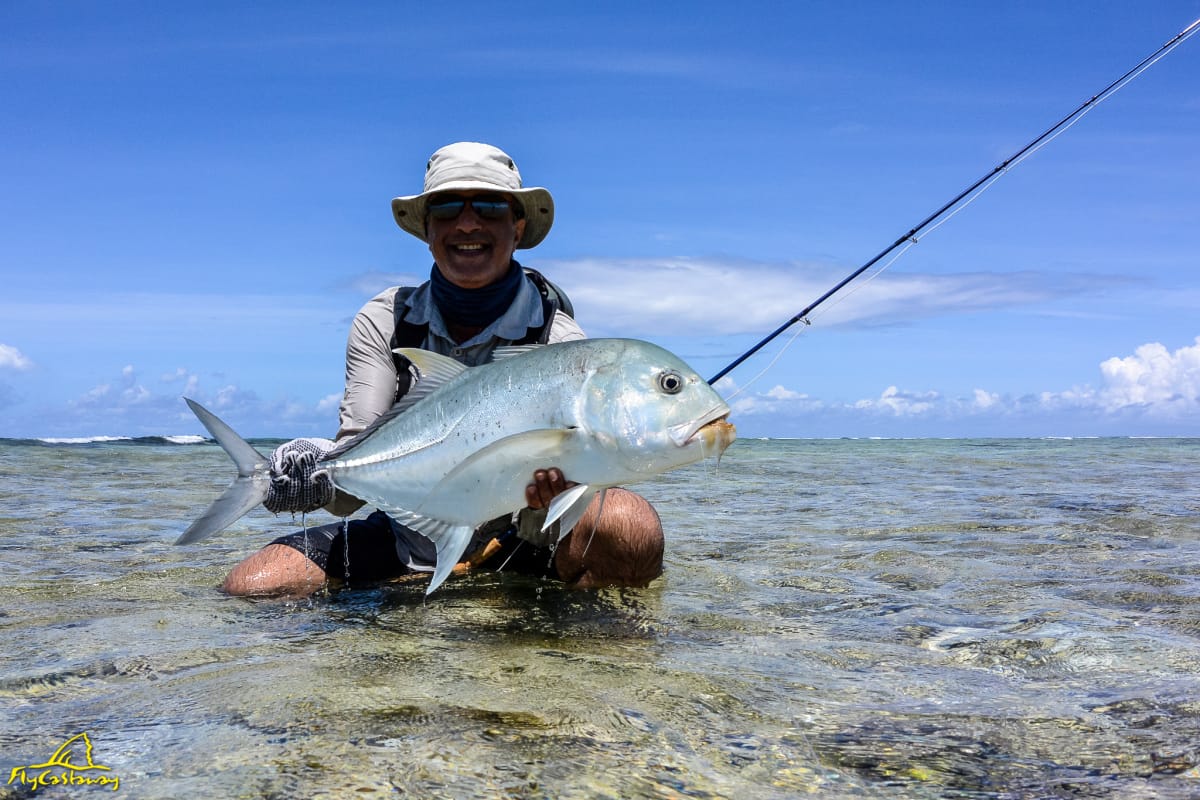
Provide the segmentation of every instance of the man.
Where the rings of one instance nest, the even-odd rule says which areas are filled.
[[[364,430],[407,391],[411,377],[406,363],[391,352],[397,346],[419,347],[447,355],[472,366],[488,362],[495,347],[534,341],[558,342],[585,337],[580,327],[560,307],[564,298],[554,285],[518,265],[512,253],[541,243],[553,224],[553,200],[547,189],[523,187],[518,169],[509,155],[487,144],[463,142],[440,148],[427,163],[423,193],[392,200],[393,217],[401,228],[427,243],[434,259],[430,280],[417,288],[391,288],[371,299],[355,317],[347,345],[346,382],[340,413],[339,442]],[[558,578],[577,588],[613,585],[644,586],[662,573],[663,535],[657,513],[642,497],[622,489],[609,489],[601,507],[598,497],[557,548],[540,530],[549,502],[572,484],[556,467],[535,470],[525,495],[528,507],[482,526],[465,553],[469,568],[505,570]],[[432,542],[377,511],[366,518],[320,526],[280,537],[233,568],[222,587],[234,595],[307,595],[332,581],[360,584],[381,581],[414,572],[432,572],[437,558]],[[361,507],[361,501],[337,494],[326,476],[314,473],[316,461],[335,444],[327,440],[301,439],[284,444],[272,454],[272,487],[264,506],[273,511],[305,512],[323,507],[341,517]]]

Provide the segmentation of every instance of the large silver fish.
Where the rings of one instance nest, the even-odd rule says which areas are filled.
[[[632,339],[592,339],[542,346],[499,348],[492,363],[469,368],[445,356],[418,349],[397,350],[415,365],[420,378],[390,412],[358,436],[335,449],[321,463],[338,489],[382,510],[436,543],[437,563],[428,593],[437,588],[461,557],[479,525],[525,505],[525,489],[535,469],[556,466],[577,485],[555,498],[549,507],[544,531],[557,521],[563,536],[576,524],[597,492],[613,486],[631,484],[720,453],[735,439],[734,427],[725,421],[730,409],[705,381],[677,357],[656,345]],[[239,476],[220,499],[180,537],[179,543],[195,541],[223,529],[263,500],[269,480],[266,459],[210,413],[189,399],[189,406],[239,466]]]

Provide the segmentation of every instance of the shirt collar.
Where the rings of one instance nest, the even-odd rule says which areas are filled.
[[[533,282],[526,275],[514,300],[505,313],[476,336],[460,345],[466,347],[495,338],[510,341],[517,341],[524,338],[529,328],[542,325],[544,318],[541,296]],[[430,333],[447,340],[451,340],[444,321],[433,300],[428,280],[411,293],[405,302],[408,307],[404,320],[415,325],[427,325]]]

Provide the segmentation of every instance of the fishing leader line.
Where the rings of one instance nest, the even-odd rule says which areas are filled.
[[[811,324],[809,317],[818,307],[902,245],[906,245],[903,250],[872,275],[871,280],[890,266],[913,245],[946,222],[976,199],[1004,174],[1074,125],[1095,107],[1136,78],[1200,29],[1200,19],[1197,19],[1136,65],[966,188],[899,238],[753,346],[708,380],[711,386],[792,326],[801,321]],[[796,337],[794,336],[767,367],[768,370]]]

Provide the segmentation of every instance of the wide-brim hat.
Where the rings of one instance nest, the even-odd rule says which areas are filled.
[[[401,228],[427,243],[425,225],[427,200],[431,194],[466,190],[498,192],[513,196],[523,207],[526,223],[524,233],[516,248],[532,248],[544,239],[553,224],[554,212],[553,198],[548,190],[540,187],[523,187],[519,171],[513,159],[495,146],[475,142],[459,142],[442,147],[431,156],[426,169],[423,192],[418,195],[394,198],[391,203],[394,218]]]

